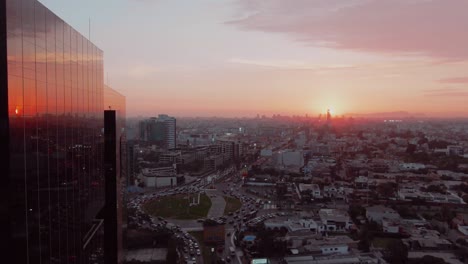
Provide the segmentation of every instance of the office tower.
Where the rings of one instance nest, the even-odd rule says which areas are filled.
[[[141,121],[139,126],[140,128],[140,139],[148,142],[153,143],[163,148],[168,149],[172,149],[176,148],[176,119],[167,115],[159,115],[157,118],[153,117],[149,119]]]
[[[171,149],[177,148],[176,147],[176,120],[174,117],[170,117],[167,115],[159,115],[158,118],[159,122],[163,123],[164,124],[165,132],[164,140],[166,148]]]
[[[103,263],[104,251],[105,182],[103,156],[104,100],[103,67],[103,52],[36,0],[1,0],[0,5],[0,141],[0,188],[1,246],[11,263]]]
[[[139,126],[138,139],[143,141],[147,141],[147,134],[146,121],[144,120],[139,122]]]
[[[127,158],[126,133],[125,129],[126,121],[126,104],[125,97],[116,91],[107,86],[104,86],[104,105],[108,108],[104,112],[104,163],[105,185],[104,233],[104,257],[105,263],[123,263],[123,251],[122,226],[126,226],[126,220],[122,218],[122,210],[126,210],[126,203],[124,203],[122,195],[126,186],[127,170]]]

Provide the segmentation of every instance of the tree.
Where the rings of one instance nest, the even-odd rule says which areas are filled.
[[[408,144],[407,146],[406,153],[410,154],[414,154],[416,150],[416,148],[417,146],[413,144]]]
[[[446,188],[440,185],[429,185],[427,188],[423,189],[425,191],[434,193],[438,193],[445,194],[446,192]]]
[[[429,141],[428,144],[430,149],[440,148],[439,149],[447,148],[447,146],[451,143],[441,140],[432,140],[434,141]]]
[[[383,183],[378,185],[377,188],[378,193],[383,197],[393,197],[395,192],[396,192],[396,183],[393,183],[389,182],[387,183]]]
[[[468,244],[466,240],[462,238],[460,238],[456,240],[456,244],[457,243],[463,246],[467,246]]]
[[[463,262],[466,262],[464,261],[468,260],[468,249],[464,247],[460,247],[459,249],[454,252],[454,253],[457,257],[458,258]]]
[[[354,220],[352,221],[356,221],[356,218],[365,214],[365,208],[359,205],[352,205],[349,208],[349,212],[348,210],[350,217]]]
[[[168,251],[166,257],[166,263],[170,264],[174,264],[178,263],[178,256],[176,248],[176,242],[172,237],[169,241],[168,246]]]
[[[257,246],[258,244],[258,250],[261,255],[267,257],[282,257],[286,254],[287,246],[286,242],[277,239],[279,231],[266,230],[266,229],[259,227],[257,237],[258,241]]]
[[[408,251],[407,247],[403,244],[401,240],[393,240],[388,244],[386,253],[385,255],[385,259],[391,264],[403,264],[407,262],[408,258]]]
[[[407,263],[412,264],[446,264],[446,262],[441,258],[436,257],[428,255],[426,255],[421,258],[412,260]]]
[[[364,252],[369,252],[372,238],[372,235],[367,228],[368,227],[364,227],[359,235],[358,249]]]

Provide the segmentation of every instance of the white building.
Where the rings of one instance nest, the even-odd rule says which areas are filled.
[[[304,162],[303,153],[302,151],[284,150],[278,152],[274,154],[274,160],[277,166],[293,166],[300,167],[304,166]]]
[[[177,184],[177,177],[172,175],[159,175],[157,176],[149,176],[151,177],[144,176],[144,182],[146,187],[159,188],[176,186]]]
[[[468,226],[466,226],[458,225],[458,228],[457,228],[459,232],[461,232],[463,235],[468,236]]]
[[[383,232],[388,233],[396,234],[399,233],[399,223],[396,221],[395,220],[383,219],[382,222],[382,228]]]
[[[324,226],[326,231],[343,232],[350,230],[350,229],[354,224],[346,211],[337,209],[320,209],[319,214],[321,221]]]
[[[143,180],[145,184],[146,187],[157,188],[173,186],[177,186],[177,179],[175,169],[174,167],[166,167],[162,168],[144,168],[142,171]]]
[[[425,169],[427,167],[423,164],[417,163],[402,163],[399,165],[399,169],[402,171],[416,171],[421,169]]]
[[[347,236],[336,236],[324,237],[320,235],[308,234],[307,231],[297,231],[288,233],[285,237],[289,248],[296,249],[300,249],[304,252],[313,252],[316,254],[327,255],[334,254],[332,255],[348,254],[351,245],[353,247],[358,243]]]
[[[315,233],[322,231],[320,226],[317,222],[312,219],[305,219],[291,218],[283,219],[285,218],[281,218],[279,219],[270,219],[265,221],[264,224],[266,229],[284,228],[288,229],[289,232],[304,231],[311,231]]]
[[[423,200],[427,202],[442,203],[446,203],[465,204],[465,203],[462,198],[457,195],[453,193],[444,194],[425,192],[412,188],[402,188],[398,190],[398,197],[399,199],[408,201],[410,200],[419,199]]]

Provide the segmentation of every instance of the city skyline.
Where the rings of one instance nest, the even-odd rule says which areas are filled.
[[[233,0],[227,1],[171,1],[127,0],[107,2],[79,1],[40,0],[85,36],[89,34],[89,20],[91,20],[90,39],[105,51],[107,77],[111,86],[127,95],[128,116],[151,116],[161,112],[176,116],[247,116],[279,114],[297,115],[325,113],[329,107],[338,115],[402,111],[440,117],[468,117],[467,95],[468,71],[468,36],[463,31],[468,25],[468,17],[462,12],[468,8],[467,1],[422,0],[382,2],[369,0],[349,1],[297,1],[287,4],[281,1]]]

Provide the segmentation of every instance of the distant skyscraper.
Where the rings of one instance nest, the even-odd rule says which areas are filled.
[[[165,130],[165,139],[164,139],[166,147],[169,149],[173,149],[176,148],[176,120],[174,117],[170,117],[167,115],[159,115],[158,119],[164,124]]]
[[[103,52],[93,44],[36,0],[1,0],[0,6],[0,216],[2,255],[2,263],[104,263],[105,219],[106,212],[104,162],[104,113]]]
[[[176,119],[167,115],[162,114],[157,117],[153,117],[149,119],[141,121],[139,126],[140,128],[140,139],[148,142],[153,143],[163,148],[169,149],[173,149],[177,147],[176,140]]]

